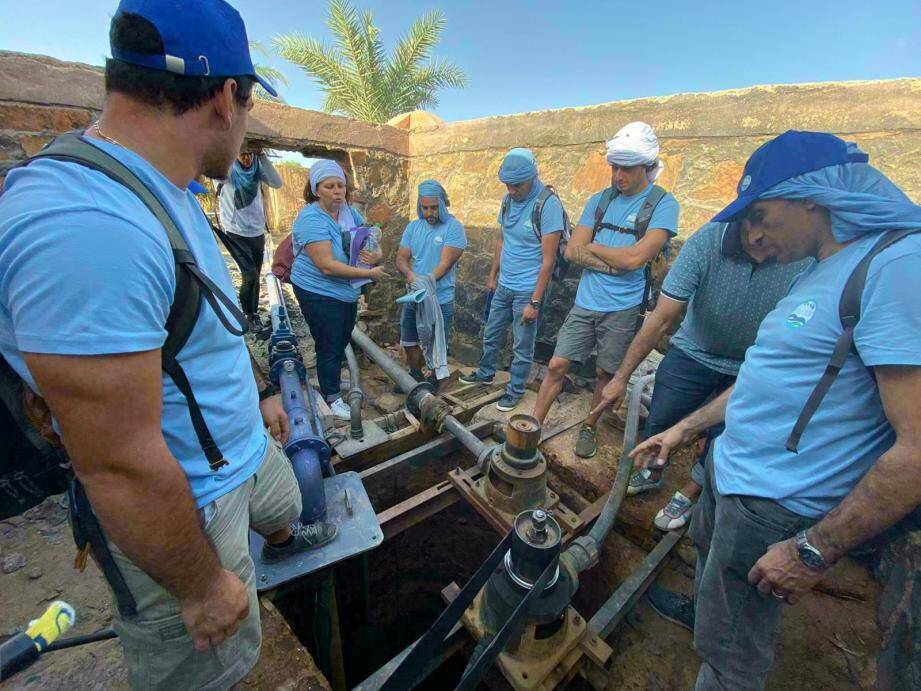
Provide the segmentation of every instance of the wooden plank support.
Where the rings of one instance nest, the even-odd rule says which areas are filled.
[[[460,496],[452,484],[448,481],[444,481],[378,514],[377,517],[384,535],[385,541],[459,501]]]

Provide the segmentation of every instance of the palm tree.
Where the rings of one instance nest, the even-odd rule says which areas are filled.
[[[334,46],[330,46],[315,38],[296,33],[275,36],[273,46],[280,55],[294,63],[319,83],[326,94],[323,106],[325,112],[343,114],[364,121],[382,123],[396,115],[416,109],[434,107],[438,104],[437,93],[442,88],[467,86],[467,76],[460,68],[445,60],[431,57],[446,25],[446,18],[442,12],[432,11],[414,21],[407,32],[400,38],[391,55],[387,54],[369,10],[360,14],[345,0],[330,0],[327,13],[327,25],[335,38]]]
[[[267,81],[278,91],[280,84],[288,85],[288,81],[284,74],[279,70],[264,64],[256,63],[254,67],[258,75]],[[257,83],[254,90],[254,98],[259,101],[282,102],[285,100],[280,96],[276,98],[270,95],[262,86]],[[267,51],[261,43],[256,41],[250,41],[249,45],[251,52],[258,52],[268,57]]]

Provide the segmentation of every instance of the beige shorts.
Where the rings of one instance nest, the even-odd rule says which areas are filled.
[[[112,554],[137,604],[137,616],[116,620],[113,625],[119,636],[128,668],[132,689],[226,689],[243,678],[258,661],[261,642],[261,628],[254,576],[254,565],[249,552],[249,527],[262,534],[271,534],[297,520],[301,510],[301,498],[291,466],[280,446],[270,438],[264,459],[254,475],[240,486],[199,510],[204,529],[214,546],[224,568],[237,574],[246,586],[249,595],[250,613],[235,635],[214,648],[198,652],[182,621],[179,601],[129,560],[113,543],[109,542]]]
[[[640,310],[639,306],[617,312],[599,312],[573,306],[558,334],[554,355],[573,362],[584,363],[591,354],[593,349],[597,349],[596,367],[609,374],[615,373],[628,349],[636,332],[637,318]]]

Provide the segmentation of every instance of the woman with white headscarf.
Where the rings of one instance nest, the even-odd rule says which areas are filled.
[[[386,276],[380,267],[362,268],[351,266],[343,238],[349,238],[348,230],[365,222],[359,213],[348,206],[345,173],[336,161],[321,160],[311,165],[309,186],[305,193],[308,204],[299,214],[292,227],[292,242],[295,260],[292,266],[291,280],[297,300],[315,342],[318,378],[321,391],[335,416],[342,419],[349,419],[349,407],[340,396],[340,372],[342,360],[357,318],[357,303],[360,291],[350,283],[355,279],[380,280]]]

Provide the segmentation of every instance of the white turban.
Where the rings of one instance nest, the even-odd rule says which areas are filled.
[[[659,176],[664,168],[664,164],[658,159],[659,149],[658,140],[653,130],[648,124],[641,122],[632,122],[623,127],[606,144],[606,159],[608,163],[627,167],[639,165],[652,166],[647,172],[647,176],[650,182],[654,182]]]

